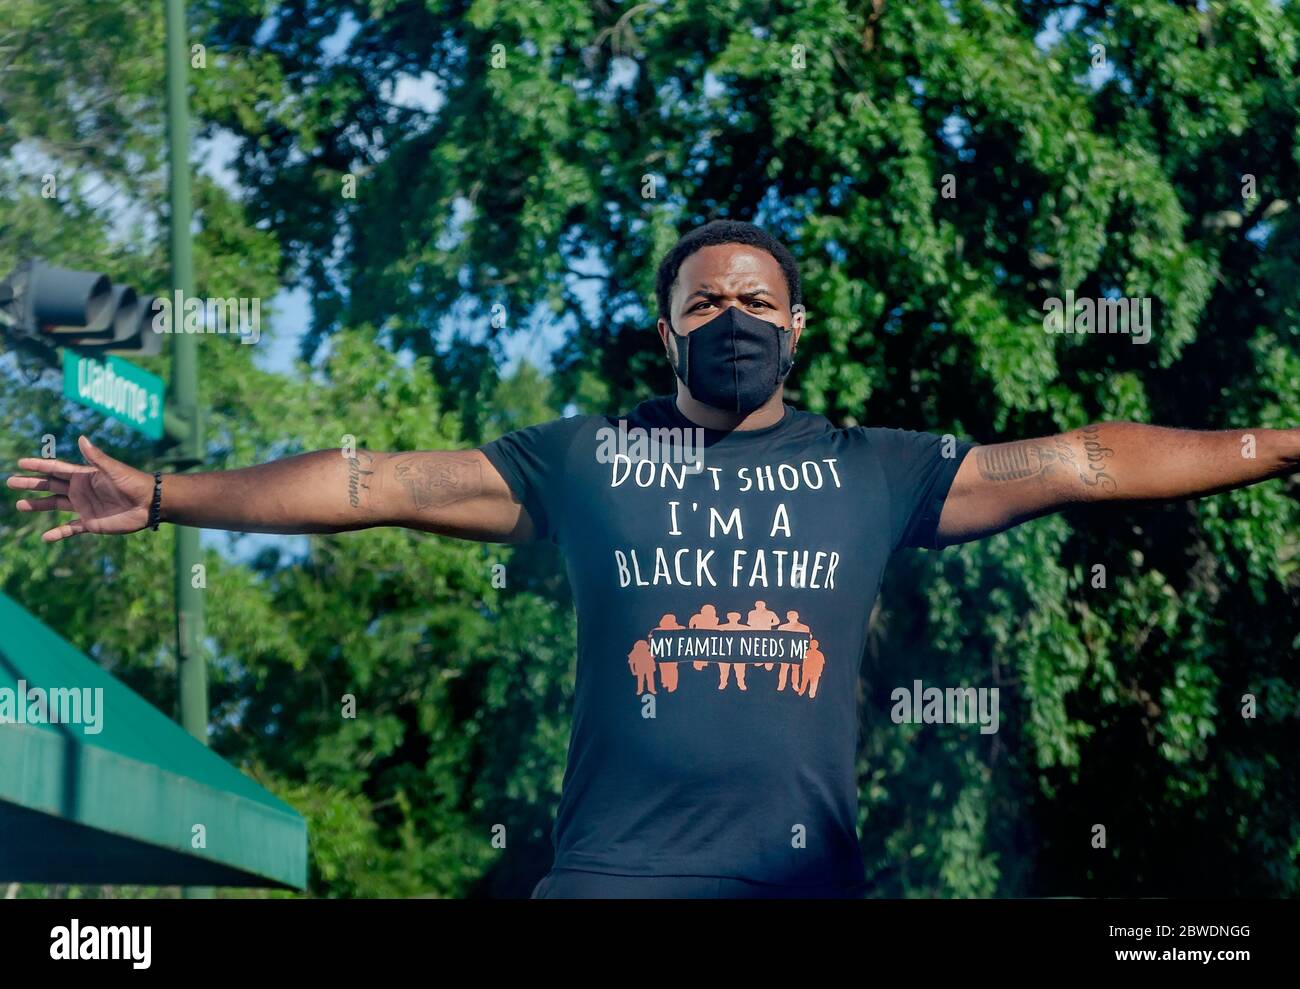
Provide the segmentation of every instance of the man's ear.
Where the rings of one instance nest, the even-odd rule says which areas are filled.
[[[806,309],[800,304],[795,306],[792,312],[792,324],[791,355],[792,357],[797,347],[801,334],[806,322]]]
[[[661,316],[657,321],[656,327],[666,354],[672,360],[676,360],[675,343],[668,321]]]

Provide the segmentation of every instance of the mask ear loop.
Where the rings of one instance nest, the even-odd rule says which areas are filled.
[[[687,338],[677,333],[669,320],[668,322],[670,333],[676,342],[677,361],[673,369],[681,381],[689,386],[688,374],[689,370],[689,348],[687,344]]]
[[[782,347],[780,379],[784,380],[794,365],[795,359],[791,349],[793,342],[791,328],[778,327],[782,338]]]

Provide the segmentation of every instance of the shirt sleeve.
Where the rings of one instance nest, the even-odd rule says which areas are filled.
[[[562,500],[565,463],[576,429],[582,417],[554,420],[513,431],[483,445],[479,449],[499,472],[530,517],[534,528],[534,540],[556,543],[562,519]]]
[[[965,456],[976,444],[950,436],[892,428],[868,428],[864,431],[876,456],[887,486],[894,549],[905,547],[937,548],[939,518],[954,478]]]

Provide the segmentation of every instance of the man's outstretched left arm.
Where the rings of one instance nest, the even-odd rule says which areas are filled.
[[[1143,501],[1193,498],[1233,489],[1300,470],[1300,429],[1271,429],[1192,431],[1124,422],[1106,422],[1050,437],[974,447],[966,456],[955,477],[939,521],[939,543],[945,545],[978,539],[1071,505],[1102,501]]]

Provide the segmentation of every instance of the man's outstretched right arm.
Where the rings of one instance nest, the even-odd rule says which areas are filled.
[[[227,471],[163,475],[161,521],[200,528],[287,534],[342,532],[378,526],[400,526],[478,541],[519,542],[533,537],[532,522],[494,466],[479,450],[388,453],[359,450],[349,456],[338,449],[303,454],[248,468]],[[19,510],[75,512],[77,518],[48,530],[42,538],[50,542],[81,533],[119,534],[146,527],[154,477],[109,457],[82,437],[80,444],[86,466],[35,458],[19,460],[19,469],[38,473],[37,477],[10,477],[9,488],[50,492],[49,498],[18,501]]]

